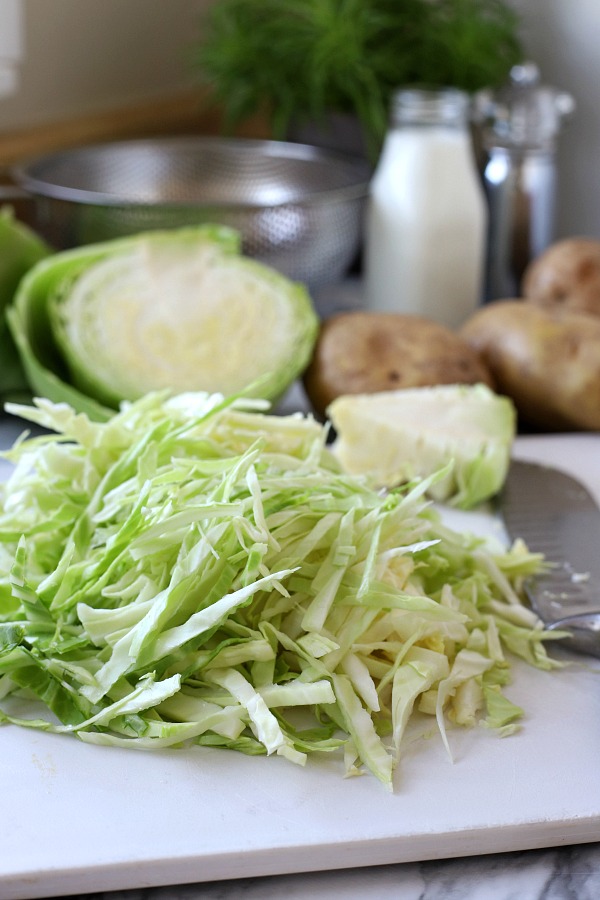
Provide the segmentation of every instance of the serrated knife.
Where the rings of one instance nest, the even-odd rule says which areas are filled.
[[[569,631],[571,636],[563,640],[574,650],[600,657],[600,509],[591,495],[579,481],[558,469],[538,463],[512,460],[499,501],[499,508],[510,540],[522,538],[532,552],[541,552],[551,567],[544,573],[527,581],[526,592],[532,608],[548,628]]]

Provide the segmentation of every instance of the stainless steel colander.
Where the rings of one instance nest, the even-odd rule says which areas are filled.
[[[339,280],[349,268],[360,246],[364,203],[371,171],[364,160],[307,145],[273,141],[203,137],[181,137],[107,143],[59,152],[35,159],[13,169],[14,182],[34,201],[33,226],[58,250],[143,231],[204,223],[217,223],[231,226],[241,233],[244,252],[313,288]]]

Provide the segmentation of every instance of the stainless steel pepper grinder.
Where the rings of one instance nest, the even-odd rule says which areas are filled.
[[[541,84],[539,69],[531,62],[512,67],[509,85],[497,91],[480,91],[475,98],[475,118],[481,129],[481,142],[483,157],[483,182],[488,205],[488,230],[484,293],[484,302],[519,297],[522,274],[530,260],[541,253],[554,239],[557,171],[555,154],[557,137],[564,118],[575,110],[575,101],[569,94]]]

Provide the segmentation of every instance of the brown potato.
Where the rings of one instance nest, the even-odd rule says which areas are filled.
[[[370,393],[412,387],[457,383],[471,384],[481,382],[493,387],[489,371],[465,341],[447,327],[425,318],[389,313],[363,312],[349,312],[335,315],[323,322],[311,362],[304,376],[305,391],[317,414],[323,416],[328,405],[337,397],[344,394]]]
[[[461,334],[481,356],[490,369],[496,381],[498,391],[511,397],[523,421],[546,430],[600,430],[600,318],[563,309],[544,309],[520,300],[493,302],[477,311],[462,327]]]
[[[600,316],[600,240],[584,238],[572,238],[556,242],[529,264],[524,274],[522,284],[522,293],[527,301],[543,307],[563,307],[575,312],[584,312]]]

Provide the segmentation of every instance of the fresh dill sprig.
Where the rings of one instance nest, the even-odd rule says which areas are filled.
[[[266,114],[274,137],[283,138],[292,121],[323,123],[330,112],[351,113],[358,118],[371,152],[379,147],[386,130],[391,92],[402,85],[454,86],[470,92],[503,84],[511,67],[523,59],[518,16],[503,0],[220,0],[210,9],[202,37],[192,49],[192,67],[209,88],[223,112],[225,127],[230,130],[258,112]]]

